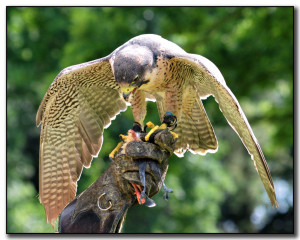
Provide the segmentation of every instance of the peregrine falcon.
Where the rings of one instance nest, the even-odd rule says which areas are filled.
[[[131,106],[135,122],[142,125],[146,115],[146,100],[156,101],[161,122],[167,113],[177,117],[177,127],[174,131],[178,136],[175,154],[182,156],[188,150],[193,153],[203,155],[209,152],[217,152],[218,144],[214,131],[201,101],[212,95],[218,103],[221,111],[230,125],[238,135],[248,151],[273,206],[277,206],[275,191],[271,175],[266,161],[260,146],[236,98],[226,84],[222,75],[216,66],[209,60],[202,56],[188,53],[175,44],[157,35],[148,34],[134,37],[105,57],[92,61],[68,67],[61,71],[54,80],[47,91],[39,107],[36,117],[37,127],[42,123],[40,139],[39,172],[39,198],[45,209],[48,222],[52,222],[59,215],[61,210],[76,196],[77,182],[80,177],[83,167],[89,167],[93,157],[97,156],[102,146],[104,129],[108,127],[117,114],[126,110],[127,106]]]

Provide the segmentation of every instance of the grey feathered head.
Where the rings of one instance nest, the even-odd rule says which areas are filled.
[[[114,75],[117,82],[121,85],[130,85],[133,87],[140,87],[145,81],[144,76],[146,71],[152,68],[154,60],[153,59],[153,54],[147,47],[136,45],[133,45],[125,47],[116,53],[113,66],[114,66]]]

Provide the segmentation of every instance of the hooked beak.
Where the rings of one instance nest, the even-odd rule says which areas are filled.
[[[135,93],[136,89],[135,87],[123,87],[125,88],[121,88],[121,91],[123,95],[124,100],[127,101],[129,100],[130,96],[130,95]]]
[[[125,93],[127,92],[123,92],[123,97],[125,101],[127,101],[131,92]]]

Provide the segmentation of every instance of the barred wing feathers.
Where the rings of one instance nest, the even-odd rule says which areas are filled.
[[[97,156],[101,148],[103,139],[103,130],[109,126],[113,118],[121,111],[126,110],[126,102],[120,97],[119,88],[114,78],[108,58],[103,58],[97,60],[73,66],[65,69],[58,75],[49,88],[43,99],[36,116],[36,125],[42,123],[40,140],[39,173],[39,198],[45,209],[47,218],[47,222],[53,223],[62,210],[69,202],[75,198],[77,187],[77,182],[80,177],[83,167],[89,167],[93,157]]]
[[[191,84],[195,88],[200,99],[206,98],[207,96],[212,95],[218,103],[221,111],[230,125],[239,136],[251,157],[271,202],[273,207],[278,206],[273,181],[266,161],[260,146],[251,128],[245,115],[233,93],[231,91],[227,86],[222,75],[216,66],[209,60],[199,55],[191,54],[187,54],[186,56],[176,57],[172,60],[179,63],[178,65],[184,66],[184,69],[192,69],[193,77],[188,84]]]

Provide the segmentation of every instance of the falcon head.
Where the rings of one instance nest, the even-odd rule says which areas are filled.
[[[129,45],[116,53],[113,64],[114,74],[115,79],[119,84],[124,98],[126,102],[131,102],[136,91],[140,87],[144,84],[148,83],[150,79],[145,79],[145,73],[153,68],[154,58],[153,53],[147,47],[136,45]]]

